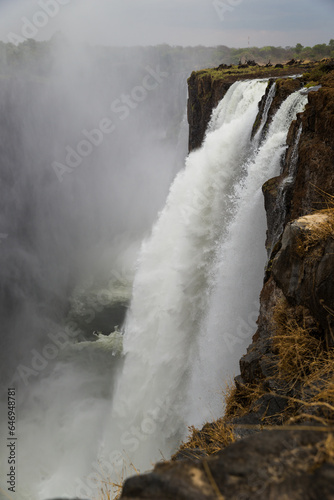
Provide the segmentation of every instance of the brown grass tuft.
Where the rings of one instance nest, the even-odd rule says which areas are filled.
[[[223,419],[219,419],[211,423],[206,423],[201,430],[197,429],[193,426],[189,427],[190,434],[188,440],[181,445],[178,451],[188,450],[192,450],[196,459],[197,457],[196,451],[200,453],[197,454],[203,456],[203,454],[208,456],[218,452],[223,448],[235,441],[235,438],[233,432],[232,427],[226,424]]]
[[[310,248],[316,245],[321,241],[328,239],[330,237],[334,237],[334,207],[318,211],[312,215],[316,218],[316,219],[311,231],[307,232],[306,236],[305,245],[307,246],[306,251]]]
[[[325,425],[333,424],[334,420],[334,348],[327,348],[325,341],[318,336],[319,326],[304,307],[290,307],[285,300],[277,305],[274,313],[275,327],[275,333],[273,339],[273,347],[278,355],[279,360],[277,365],[278,377],[288,383],[288,393],[293,393],[294,388],[297,395],[288,397],[289,403],[286,416],[289,423],[294,423],[298,421],[312,420]]]
[[[133,472],[133,474],[139,475],[139,471],[135,467],[131,461],[131,464],[129,460],[123,469],[117,474],[118,478],[112,479],[109,475],[108,477],[101,466],[100,478],[99,481],[100,482],[98,496],[93,499],[95,500],[119,500],[121,496],[124,481],[126,476],[128,476],[129,471]]]
[[[292,386],[299,382],[305,382],[309,381],[312,374],[317,373],[324,362],[324,345],[322,339],[316,336],[318,325],[303,307],[290,307],[284,299],[276,307],[274,313],[275,330],[273,338],[273,346],[274,352],[278,354],[279,360],[277,366],[279,378],[288,382]]]
[[[226,412],[224,418],[226,420],[244,416],[250,409],[257,411],[257,401],[261,402],[261,396],[267,394],[287,399],[289,405],[279,414],[272,417],[263,416],[261,425],[270,426],[276,422],[278,417],[281,424],[294,424],[298,422],[313,421],[326,426],[334,424],[334,348],[328,348],[324,339],[319,337],[319,325],[310,314],[308,310],[301,306],[291,307],[285,299],[277,303],[273,317],[273,325],[272,348],[277,357],[276,368],[277,372],[274,378],[284,389],[283,393],[276,394],[260,381],[255,385],[231,386],[226,394]]]

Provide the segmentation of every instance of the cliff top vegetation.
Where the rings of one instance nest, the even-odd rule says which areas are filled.
[[[197,79],[208,78],[212,80],[224,80],[228,81],[231,79],[235,80],[236,78],[241,79],[255,78],[286,77],[290,75],[302,75],[304,83],[309,86],[319,84],[322,77],[334,68],[334,59],[324,59],[320,61],[310,62],[306,63],[300,60],[293,59],[284,64],[278,64],[274,65],[270,64],[262,65],[253,61],[248,61],[244,64],[232,65],[228,65],[222,64],[214,68],[209,68],[192,72],[190,79]]]

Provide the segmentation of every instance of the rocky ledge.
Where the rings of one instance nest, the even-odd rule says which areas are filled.
[[[296,499],[300,500],[327,499],[334,499],[334,462],[330,462],[328,453],[332,446],[326,433],[319,431],[265,431],[233,444],[211,457],[201,461],[181,461],[174,464],[167,463],[157,465],[151,474],[131,478],[125,482],[121,498],[125,500],[129,499],[192,500],[244,500],[255,498],[259,500]]]
[[[317,83],[319,76],[319,67],[325,64],[311,63],[304,64],[294,60],[292,64],[276,65],[280,67],[268,67],[255,65],[247,66],[232,66],[222,65],[216,68],[209,69],[193,72],[188,80],[188,111],[189,133],[189,152],[201,146],[213,110],[224,96],[232,84],[237,81],[258,78],[274,78],[279,80],[283,86],[277,89],[275,98],[275,102],[271,109],[271,113],[278,109],[279,105],[291,92],[292,79],[285,79],[285,77],[299,75],[303,75],[303,82],[312,82]],[[332,64],[331,61],[326,64]]]

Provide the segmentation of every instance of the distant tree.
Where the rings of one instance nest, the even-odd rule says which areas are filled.
[[[327,55],[328,51],[327,45],[325,44],[318,44],[313,47],[313,52],[314,52],[316,56],[320,57],[324,57]]]
[[[303,48],[304,48],[302,44],[298,43],[297,42],[295,49],[296,53],[299,54],[302,52]]]

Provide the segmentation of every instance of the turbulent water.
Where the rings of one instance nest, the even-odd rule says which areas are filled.
[[[165,206],[161,212],[149,238],[142,244],[134,280],[131,304],[124,327],[124,336],[117,330],[109,336],[98,335],[97,342],[83,342],[66,347],[55,366],[45,371],[44,378],[31,389],[30,397],[21,414],[20,459],[21,489],[18,498],[41,499],[63,496],[96,499],[105,479],[116,480],[137,470],[146,471],[156,459],[169,457],[187,433],[187,425],[200,424],[209,418],[220,415],[223,409],[221,392],[226,381],[238,371],[238,360],[253,336],[258,310],[258,300],[266,257],[264,247],[266,226],[261,186],[269,178],[279,173],[281,159],[286,147],[286,137],[290,123],[303,108],[307,98],[298,92],[288,98],[277,113],[260,145],[258,138],[251,140],[252,127],[258,111],[258,104],[265,92],[267,80],[234,83],[214,112],[202,147],[187,157],[185,168],[175,177]],[[79,291],[74,302],[76,311],[82,307]],[[273,99],[273,87],[267,99]]]

